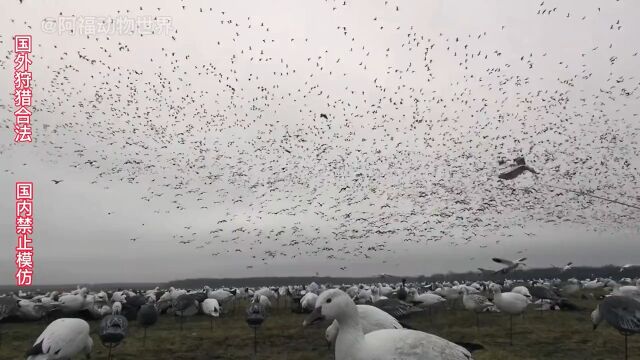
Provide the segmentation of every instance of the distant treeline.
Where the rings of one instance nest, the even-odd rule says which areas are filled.
[[[516,280],[523,280],[551,278],[557,278],[564,280],[574,277],[580,279],[600,277],[606,277],[616,279],[623,277],[636,278],[640,277],[640,268],[632,268],[620,273],[620,266],[607,265],[600,267],[576,267],[564,272],[557,268],[537,268],[517,271],[506,276],[501,274],[481,274],[477,271],[461,273],[453,273],[413,276],[387,275],[383,277],[377,275],[369,277],[327,277],[317,276],[295,277],[260,277],[238,278],[202,278],[178,280],[162,283],[113,283],[91,284],[49,285],[36,286],[20,289],[26,291],[39,289],[43,291],[54,289],[63,290],[75,289],[78,285],[87,287],[94,290],[114,290],[119,288],[126,289],[150,289],[156,287],[167,288],[172,286],[177,288],[198,289],[206,285],[212,288],[229,287],[249,287],[295,285],[304,285],[314,282],[321,284],[343,284],[366,283],[399,283],[403,278],[410,282],[428,282],[490,280],[501,281],[506,278]],[[0,292],[17,291],[18,287],[10,286],[0,286]]]

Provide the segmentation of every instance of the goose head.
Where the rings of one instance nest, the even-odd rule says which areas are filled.
[[[306,326],[320,321],[324,319],[335,320],[342,322],[346,321],[355,315],[357,319],[357,309],[356,305],[348,295],[340,290],[336,289],[323,291],[317,299],[315,308],[311,314],[304,320],[303,325]]]

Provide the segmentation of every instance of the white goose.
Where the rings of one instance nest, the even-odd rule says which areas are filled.
[[[312,292],[308,292],[300,299],[300,303],[301,305],[303,310],[309,311],[313,311],[314,307],[315,308],[318,295]]]
[[[75,294],[74,293],[70,294],[66,294],[59,297],[59,301],[60,307],[64,313],[69,314],[78,312],[84,308],[87,292],[85,287]]]
[[[203,301],[201,305],[202,309],[202,312],[207,315],[210,316],[210,325],[212,331],[213,329],[213,320],[214,316],[215,318],[219,317],[220,313],[220,307],[218,302],[216,299],[212,299],[208,298]]]
[[[340,290],[332,289],[324,292],[318,297],[315,309],[304,322],[303,326],[325,318],[336,320],[340,327],[335,346],[335,360],[420,360],[424,359],[439,360],[467,360],[472,359],[471,353],[465,349],[445,339],[423,332],[405,329],[384,329],[365,334],[359,319],[357,306],[349,296]]]
[[[89,324],[85,320],[74,318],[62,318],[54,321],[50,324],[47,327],[36,340],[33,346],[27,353],[27,360],[71,359],[79,354],[83,354],[89,359],[93,346],[93,342],[89,334],[90,330]]]
[[[401,329],[403,327],[394,317],[382,310],[376,307],[368,305],[357,305],[359,320],[364,334],[383,329]],[[330,326],[326,329],[325,336],[329,346],[334,344],[339,332],[339,326],[337,320],[334,320]]]
[[[510,315],[510,345],[513,345],[513,315],[518,315],[523,313],[530,301],[523,295],[513,292],[501,293],[500,287],[496,284],[490,285],[494,293],[493,302],[500,311]]]

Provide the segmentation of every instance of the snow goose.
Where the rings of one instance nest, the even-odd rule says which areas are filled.
[[[513,315],[517,315],[521,314],[525,311],[529,301],[526,297],[518,293],[510,292],[502,293],[499,286],[492,284],[491,288],[494,293],[493,302],[500,311],[510,315],[510,345],[513,345]]]
[[[391,287],[378,283],[378,285],[377,287],[379,291],[380,296],[387,297],[388,297],[392,294],[393,290]]]
[[[317,300],[315,309],[302,324],[307,325],[325,318],[336,320],[340,328],[335,344],[335,360],[420,360],[424,359],[441,360],[468,360],[473,358],[466,349],[444,339],[430,334],[418,331],[405,329],[383,329],[364,334],[359,318],[357,306],[347,294],[337,289],[332,289],[321,293]]]
[[[410,289],[408,293],[407,300],[414,305],[420,308],[429,310],[429,316],[432,320],[432,309],[435,304],[446,302],[445,298],[437,294],[428,292],[429,293],[418,294],[417,289]]]
[[[228,303],[233,302],[233,309],[235,309],[235,291],[233,292],[222,289],[218,289],[214,291],[208,291],[208,298],[216,299],[218,301],[219,305],[223,307],[223,311],[226,312],[231,310],[231,306],[227,306]]]
[[[640,333],[640,302],[625,296],[617,296],[615,295],[606,297],[591,314],[594,331],[603,319],[622,334],[625,339],[625,360],[628,358],[628,344],[627,339],[629,335]]]
[[[307,292],[300,300],[301,308],[302,306],[303,311],[312,312],[315,307],[316,302],[318,297],[319,296],[312,292]]]
[[[499,258],[492,258],[493,261],[501,264],[505,266],[501,269],[495,272],[496,274],[498,273],[507,274],[514,271],[518,269],[518,267],[523,267],[527,265],[523,262],[528,258],[521,258],[513,261]]]
[[[21,319],[34,321],[35,320],[40,320],[46,315],[47,309],[44,305],[40,303],[36,303],[30,300],[18,300],[18,312],[17,314]]]
[[[376,307],[368,305],[357,305],[359,320],[364,334],[383,329],[400,329],[404,327],[392,316],[386,312]],[[329,346],[334,344],[339,332],[339,325],[335,319],[330,326],[326,329],[325,336]]]
[[[374,303],[380,300],[383,300],[388,298],[387,296],[381,295],[380,294],[380,289],[377,287],[373,287],[371,290],[371,302]]]
[[[519,294],[524,296],[528,298],[531,298],[531,295],[528,288],[524,286],[517,286],[512,289],[511,288],[511,292]]]
[[[71,314],[76,313],[83,309],[85,305],[86,293],[86,289],[84,288],[77,293],[63,295],[59,297],[59,302],[61,310],[66,314]]]
[[[212,331],[213,329],[213,319],[219,317],[220,313],[220,306],[217,300],[215,299],[206,299],[201,303],[202,310],[204,314],[209,316],[210,318],[210,327]]]
[[[637,280],[636,285],[634,286],[630,285],[622,286],[618,286],[614,287],[614,289],[612,293],[612,295],[624,296],[632,298],[637,301],[640,301],[640,280]]]
[[[66,359],[70,359],[79,354],[83,354],[89,359],[93,346],[93,342],[89,334],[90,328],[89,324],[84,320],[75,318],[62,318],[54,321],[50,324],[47,327],[36,340],[32,348],[26,354],[28,360]]]
[[[272,305],[271,301],[270,300],[268,296],[262,295],[256,293],[253,298],[253,302],[257,302],[266,310],[270,309]]]

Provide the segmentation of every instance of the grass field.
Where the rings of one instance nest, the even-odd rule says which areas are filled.
[[[509,346],[508,333],[509,319],[507,315],[491,313],[481,314],[480,331],[476,331],[474,315],[462,309],[460,303],[455,310],[442,310],[433,313],[432,319],[425,313],[416,314],[406,321],[414,328],[436,334],[452,341],[480,343],[486,348],[474,353],[475,360],[575,359],[579,360],[602,359],[624,359],[624,337],[604,323],[593,332],[589,314],[598,301],[571,299],[586,310],[578,312],[545,312],[541,315],[530,308],[524,317],[514,318],[514,346]],[[135,322],[131,322],[129,335],[123,344],[113,350],[113,359],[123,360],[146,359],[160,360],[213,359],[251,359],[253,354],[253,331],[244,322],[244,304],[238,306],[236,311],[214,321],[214,330],[210,329],[209,319],[201,315],[185,319],[184,330],[180,333],[178,319],[165,315],[161,316],[159,322],[149,329],[146,347],[142,345],[142,330]],[[301,325],[305,315],[292,313],[286,308],[272,310],[270,315],[258,332],[258,359],[298,360],[325,359],[333,358],[324,341],[324,330],[329,323],[304,329]],[[32,344],[45,326],[44,322],[25,323],[1,323],[2,339],[0,359],[24,359],[24,353]],[[93,359],[106,359],[107,351],[100,343],[96,333],[99,322],[91,321],[91,326],[94,342]],[[640,337],[629,337],[629,359],[640,359]]]

